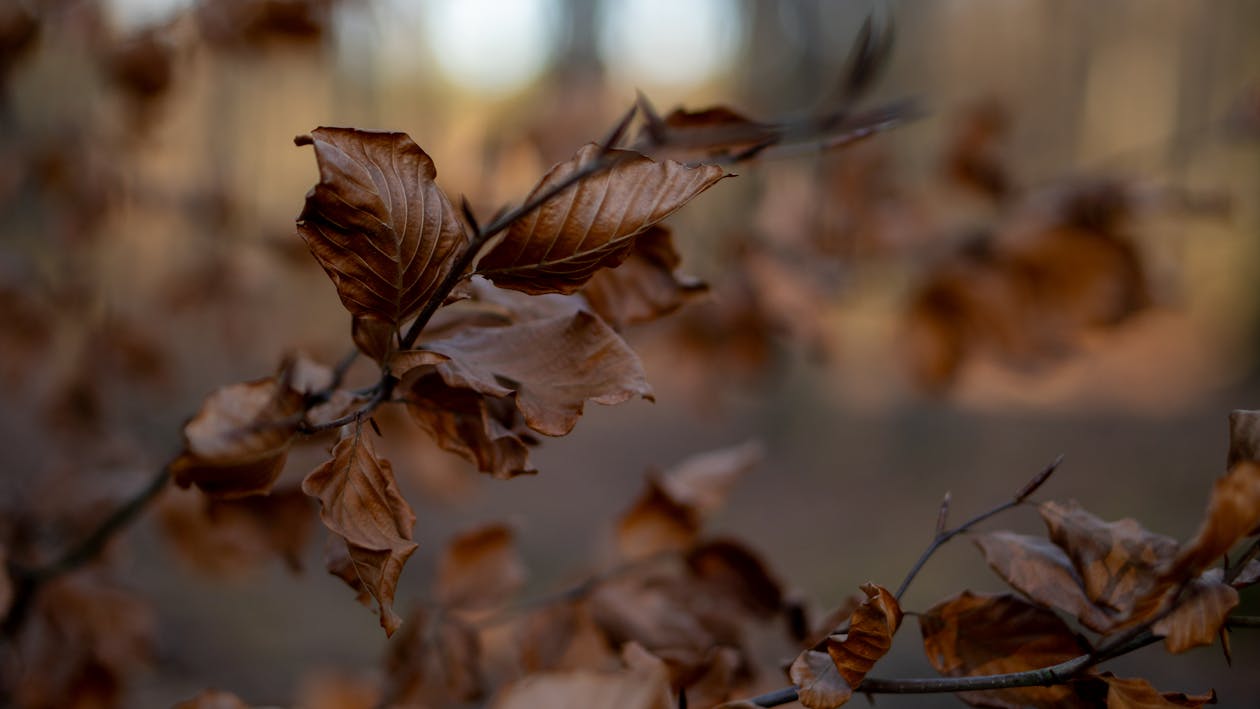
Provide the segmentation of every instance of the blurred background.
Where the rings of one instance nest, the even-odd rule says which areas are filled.
[[[935,2],[668,0],[7,0],[0,16],[0,490],[7,534],[57,547],[142,484],[179,445],[180,425],[214,387],[266,375],[295,348],[335,363],[349,346],[349,319],[292,225],[317,175],[313,158],[292,139],[322,124],[407,131],[433,158],[446,193],[466,196],[482,219],[523,197],[546,169],[605,133],[642,91],[660,111],[724,105],[762,122],[792,121],[830,111],[861,23],[873,13],[895,38],[886,65],[858,111],[913,98],[922,115],[861,142],[831,151],[812,146],[746,163],[670,221],[686,272],[710,283],[710,294],[660,322],[623,329],[643,358],[657,401],[591,408],[570,437],[546,442],[534,455],[540,476],[494,481],[421,441],[393,453],[404,490],[416,511],[418,548],[399,586],[399,608],[426,595],[441,545],[456,532],[502,518],[515,525],[534,595],[580,578],[606,558],[610,525],[638,494],[645,470],[752,438],[765,444],[766,460],[740,483],[714,529],[744,537],[800,595],[823,611],[867,581],[894,586],[930,538],[940,497],[951,490],[957,520],[998,503],[1061,452],[1066,461],[1042,493],[1185,540],[1197,528],[1212,480],[1224,470],[1229,410],[1260,407],[1260,144],[1260,4],[1245,0],[1187,3],[1170,0],[942,0]],[[203,575],[164,542],[161,505],[110,552],[119,577],[150,604],[157,651],[126,688],[126,706],[163,707],[213,685],[257,703],[288,704],[320,673],[374,673],[386,644],[373,617],[322,566],[320,544],[310,544],[301,576],[275,563],[224,577]],[[1224,706],[1243,706],[1260,694],[1259,641],[1244,631],[1235,634],[1233,671],[1212,648],[1169,659],[1156,647],[1115,663],[1114,671],[1156,678],[1160,690],[1220,691]],[[1001,589],[972,546],[960,539],[930,563],[905,600],[916,611],[962,588]],[[879,676],[931,675],[909,627]],[[322,459],[323,441],[294,454],[284,480],[294,484]],[[887,697],[880,706],[955,706],[952,697]],[[996,526],[1039,531],[1033,511],[1015,511]],[[766,666],[792,653],[784,640],[765,640]],[[785,683],[772,669],[760,679],[766,690]]]

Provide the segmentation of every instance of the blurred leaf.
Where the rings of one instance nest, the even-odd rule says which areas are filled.
[[[198,412],[184,427],[185,450],[170,466],[174,481],[183,488],[194,484],[209,496],[225,499],[267,493],[283,469],[288,450],[296,435],[304,397],[275,376],[263,379],[221,387],[208,397]]]
[[[1194,539],[1184,547],[1164,573],[1165,577],[1175,582],[1194,577],[1215,563],[1237,543],[1254,532],[1260,524],[1260,462],[1243,460],[1232,467],[1228,473],[1215,481],[1204,521]]]
[[[392,610],[395,587],[406,561],[417,547],[413,540],[414,514],[399,490],[389,462],[378,457],[370,441],[359,424],[351,424],[342,428],[340,438],[332,450],[333,457],[306,477],[302,485],[303,491],[321,501],[321,520],[330,531],[345,539],[349,556],[357,576],[379,605],[382,626],[389,636],[397,630],[403,620]]]
[[[233,693],[212,689],[208,689],[201,692],[197,696],[174,705],[173,709],[250,709],[249,705]]]
[[[669,230],[663,226],[655,225],[636,237],[633,248],[626,260],[619,267],[597,271],[582,289],[581,293],[593,310],[616,329],[621,330],[627,325],[651,321],[673,312],[689,300],[708,292],[708,287],[703,282],[676,274],[680,259],[673,246]]]
[[[713,159],[727,158],[735,155],[750,156],[760,148],[768,147],[782,139],[782,130],[777,126],[754,121],[725,106],[716,106],[692,112],[681,107],[676,108],[662,119],[647,99],[640,94],[639,103],[647,121],[635,144],[639,149],[656,153],[663,150],[672,157],[679,159]]]
[[[764,447],[757,440],[750,440],[733,446],[693,455],[670,468],[660,479],[661,488],[674,500],[693,508],[702,515],[711,515],[723,506],[731,488],[738,478],[748,473],[765,458]]]
[[[741,543],[733,540],[718,540],[709,542],[690,551],[685,558],[692,573],[711,595],[718,597],[727,596],[734,602],[737,608],[748,614],[764,618],[772,616],[782,610],[784,604],[781,584],[771,573],[761,558]]]
[[[1227,460],[1227,470],[1235,467],[1238,463],[1247,461],[1260,463],[1260,411],[1236,410],[1231,412],[1229,419],[1230,431],[1230,445]]]
[[[830,709],[846,703],[869,671],[891,648],[892,638],[900,624],[902,612],[895,598],[883,587],[866,583],[861,588],[868,598],[851,615],[847,634],[829,636],[825,641],[826,653],[809,649],[796,658],[789,671],[792,682],[797,686],[801,704],[812,709]]]
[[[660,671],[648,673],[640,671],[606,672],[576,671],[564,673],[549,673],[535,674],[508,685],[497,695],[491,709],[533,709],[538,706],[552,709],[589,709],[595,707],[615,707],[619,709],[673,709],[674,703],[666,676]]]
[[[1052,666],[1089,652],[1090,648],[1053,612],[1026,602],[1010,594],[986,595],[965,591],[930,608],[919,619],[926,654],[933,667],[943,675],[951,677],[979,676],[1023,671]],[[959,698],[974,706],[1003,709],[1073,707],[1093,706],[1079,697],[1071,686],[1058,685],[1049,687],[1031,687],[958,693]]]
[[[504,327],[465,328],[448,338],[425,343],[422,349],[398,353],[390,363],[396,372],[404,373],[421,366],[433,366],[448,386],[495,397],[513,396],[527,426],[548,436],[566,435],[578,421],[587,399],[603,404],[617,404],[635,396],[652,398],[639,358],[605,322],[583,310],[575,314],[524,322]]]
[[[481,607],[501,604],[525,582],[526,569],[516,550],[513,531],[504,524],[491,524],[456,536],[446,547],[440,560],[437,581],[437,594],[440,602],[446,606]]]
[[[645,490],[630,508],[619,518],[617,526],[617,544],[622,557],[629,559],[641,559],[669,551],[682,551],[691,547],[697,540],[701,525],[699,513],[693,506],[675,500],[657,480],[649,479]]]
[[[458,454],[476,464],[479,470],[504,479],[537,472],[529,463],[529,446],[536,444],[521,422],[519,412],[508,399],[488,396],[470,390],[448,386],[437,373],[417,377],[406,389],[405,400],[412,419],[429,433],[441,448]]]
[[[303,553],[309,541],[314,521],[314,510],[307,496],[298,488],[235,500],[208,500],[199,495],[170,495],[159,509],[163,533],[182,557],[196,568],[215,574],[235,574],[252,569],[278,556],[295,572],[301,570]]]
[[[420,608],[409,618],[405,630],[391,646],[386,663],[386,671],[391,685],[390,706],[427,706],[448,704],[450,698],[469,703],[480,699],[484,692],[484,681],[481,670],[481,646],[476,630],[452,615],[441,613],[429,613]]]
[[[1183,693],[1160,693],[1152,687],[1148,681],[1139,678],[1125,679],[1118,678],[1108,673],[1104,673],[1098,677],[1108,685],[1106,704],[1107,709],[1159,709],[1181,707],[1199,708],[1206,704],[1216,704],[1216,696],[1213,690],[1208,695],[1190,696]]]
[[[531,198],[599,160],[610,160],[612,166],[566,189],[511,226],[503,240],[482,258],[476,270],[499,286],[529,293],[571,293],[579,290],[598,269],[619,265],[630,253],[636,236],[665,218],[726,175],[720,167],[710,165],[692,168],[672,161],[658,163],[633,152],[617,150],[605,151],[592,143],[582,148],[572,160],[553,167],[530,194]]]
[[[306,672],[297,691],[297,698],[293,705],[293,709],[375,709],[383,704],[383,693],[380,679],[375,672],[356,674],[351,674],[338,670],[331,671],[326,668],[316,668]]]
[[[297,230],[336,286],[342,302],[354,317],[353,336],[361,350],[381,362],[392,348],[393,333],[432,297],[469,239],[457,212],[434,181],[437,173],[430,157],[405,134],[320,127],[296,142],[314,145],[321,178],[308,195]]]

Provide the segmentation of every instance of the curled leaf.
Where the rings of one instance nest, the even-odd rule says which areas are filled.
[[[449,387],[436,373],[419,377],[407,388],[405,397],[408,411],[414,421],[428,432],[441,448],[458,454],[476,464],[479,470],[504,479],[523,474],[533,474],[538,471],[529,464],[529,447],[537,443],[519,421],[519,413],[509,400],[486,396],[467,389]]]
[[[343,538],[356,576],[379,605],[382,626],[390,636],[400,627],[402,620],[391,608],[397,582],[406,561],[416,548],[413,538],[414,514],[399,491],[390,463],[378,456],[361,425],[352,424],[342,428],[341,437],[332,449],[332,458],[307,476],[302,485],[303,492],[321,500],[321,521],[331,532]]]
[[[700,193],[728,175],[719,167],[711,165],[691,167],[672,161],[657,162],[631,151],[605,150],[593,143],[582,148],[574,158],[552,168],[532,191],[531,198],[593,166],[598,161],[607,161],[609,167],[577,182],[550,199],[528,215],[512,224],[505,237],[482,258],[476,270],[499,286],[529,293],[573,293],[582,287],[598,269],[619,265],[630,253],[636,236],[674,212]]]
[[[789,673],[793,683],[797,685],[800,702],[811,709],[830,709],[844,704],[878,660],[884,656],[891,647],[892,639],[902,620],[902,612],[894,596],[882,587],[872,584],[865,584],[861,588],[868,598],[851,614],[848,634],[829,636],[825,641],[826,654],[811,649],[801,654],[791,666]],[[826,664],[829,659],[831,667]]]
[[[453,265],[454,259],[468,243],[468,236],[453,206],[435,182],[436,170],[430,157],[405,134],[322,127],[297,140],[299,145],[313,144],[321,178],[311,191],[297,223],[299,233],[334,283],[343,304],[354,317],[353,336],[362,351],[380,362],[392,348],[393,333],[431,298]]]
[[[652,321],[674,311],[688,301],[707,292],[709,288],[702,282],[676,273],[680,259],[672,243],[669,230],[657,224],[636,237],[633,249],[625,261],[618,268],[601,270],[594,275],[581,291],[583,296],[597,314],[619,330],[630,324]]]

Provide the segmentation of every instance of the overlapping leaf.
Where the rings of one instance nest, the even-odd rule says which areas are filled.
[[[192,493],[168,496],[160,509],[160,517],[166,538],[187,562],[199,569],[213,574],[234,575],[257,567],[277,557],[283,559],[292,571],[302,570],[302,556],[314,525],[314,509],[308,497],[295,487],[263,496],[255,496],[234,500],[207,500]]]
[[[1090,648],[1053,612],[1026,602],[1012,595],[982,595],[965,591],[936,605],[919,617],[927,658],[940,674],[953,677],[975,676],[1016,672],[1052,666],[1088,652]],[[1077,698],[1074,689],[1065,685],[1047,687],[1033,687],[960,693],[959,697],[974,706],[1008,709],[1090,706]]]
[[[887,653],[902,619],[902,612],[894,596],[881,586],[866,584],[861,587],[867,598],[851,615],[847,634],[829,636],[825,641],[825,652],[811,649],[799,655],[789,670],[790,678],[797,687],[801,704],[812,709],[832,709],[846,703],[875,663]]]
[[[431,365],[449,387],[473,391],[491,397],[513,396],[527,426],[545,435],[560,436],[568,433],[580,417],[587,399],[603,404],[616,404],[635,396],[651,398],[651,391],[637,355],[601,319],[583,310],[573,314],[528,321],[505,327],[467,328],[445,339],[425,343],[424,349],[399,353],[392,361],[395,372],[404,372]]]
[[[647,322],[671,313],[688,301],[708,292],[708,288],[703,282],[676,274],[680,259],[672,243],[669,230],[658,224],[636,237],[633,249],[625,261],[617,268],[601,270],[594,275],[581,291],[592,309],[615,328],[621,329],[630,324]]]
[[[405,631],[391,647],[386,667],[391,686],[392,706],[439,706],[448,704],[451,697],[465,703],[481,699],[484,691],[484,679],[480,668],[481,646],[476,629],[451,614],[426,612],[421,608],[409,619]]]
[[[334,283],[343,304],[354,318],[353,336],[362,351],[379,361],[387,355],[396,329],[432,297],[469,239],[457,212],[435,182],[436,170],[432,161],[406,134],[321,127],[296,142],[314,146],[321,179],[310,192],[298,221],[298,232]]]
[[[630,151],[605,151],[593,143],[582,148],[574,158],[552,168],[531,193],[531,198],[602,160],[611,165],[565,189],[510,227],[505,237],[482,258],[476,269],[499,286],[529,293],[571,293],[577,291],[598,269],[619,264],[630,254],[636,236],[668,216],[727,174],[717,166],[690,167],[671,161],[657,162]]]
[[[302,491],[321,500],[321,520],[329,530],[343,539],[356,576],[379,605],[382,626],[388,636],[397,630],[403,620],[391,609],[395,588],[405,562],[416,548],[412,535],[416,517],[399,491],[389,462],[378,457],[362,426],[352,424],[342,428],[342,435],[332,450],[332,459],[313,471],[303,482]]]
[[[501,479],[538,472],[529,464],[529,447],[536,443],[520,421],[519,413],[509,400],[486,396],[474,391],[448,386],[437,373],[430,373],[415,379],[406,390],[407,409],[413,420],[430,433],[441,448],[458,454],[477,465],[478,469]]]

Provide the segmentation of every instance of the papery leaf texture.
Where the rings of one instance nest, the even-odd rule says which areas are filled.
[[[881,586],[866,584],[861,587],[867,598],[851,615],[847,634],[829,636],[825,641],[826,658],[832,664],[829,669],[820,651],[808,650],[801,654],[791,666],[789,673],[793,683],[797,685],[801,704],[812,709],[830,709],[844,704],[878,660],[887,653],[902,619],[902,610],[893,595]]]
[[[335,285],[342,303],[354,318],[352,333],[361,350],[379,362],[388,354],[395,331],[432,297],[470,239],[458,213],[436,183],[436,169],[430,157],[404,133],[321,127],[298,139],[298,145],[313,144],[321,178],[308,194],[297,224],[298,232]]]
[[[529,293],[571,293],[579,290],[598,269],[618,265],[630,254],[635,237],[665,218],[727,175],[721,167],[710,165],[691,167],[672,161],[656,162],[632,151],[610,150],[591,144],[581,149],[574,158],[552,168],[530,194],[530,199],[603,160],[610,165],[568,187],[510,226],[505,237],[482,258],[476,270],[499,286]]]
[[[413,540],[414,514],[399,490],[390,463],[377,455],[369,435],[359,423],[343,426],[339,439],[332,449],[332,458],[307,476],[302,485],[303,491],[321,501],[321,521],[330,531],[344,539],[350,561],[359,580],[377,602],[380,612],[380,621],[387,635],[393,635],[403,621],[392,609],[396,585],[405,563],[417,546]]]

